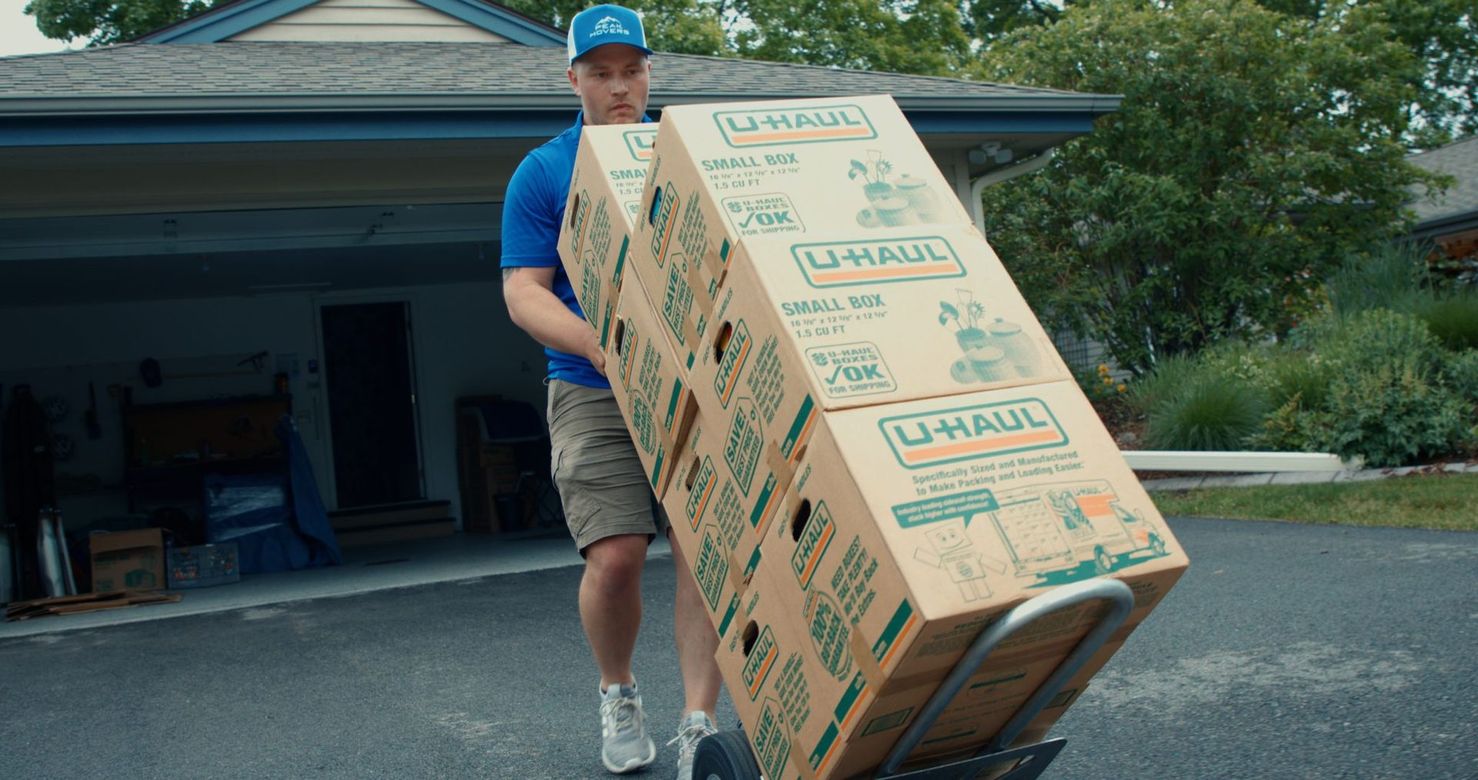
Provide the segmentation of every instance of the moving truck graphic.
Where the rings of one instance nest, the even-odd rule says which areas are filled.
[[[1036,577],[1032,587],[1053,586],[1107,574],[1168,554],[1160,529],[1145,520],[1142,514],[1123,508],[1108,481],[1094,481],[1043,485],[997,494],[1000,508],[988,514],[1004,543],[1017,577]]]

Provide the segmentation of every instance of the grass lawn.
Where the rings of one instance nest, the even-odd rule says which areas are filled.
[[[1286,521],[1331,524],[1478,531],[1478,474],[1408,476],[1363,482],[1229,488],[1208,488],[1185,491],[1156,491],[1151,494],[1162,515]]]

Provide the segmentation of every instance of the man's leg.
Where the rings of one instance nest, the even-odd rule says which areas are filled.
[[[638,770],[655,760],[656,748],[646,731],[644,714],[632,671],[632,656],[641,618],[641,575],[648,544],[658,530],[651,511],[651,490],[611,392],[555,381],[550,384],[550,427],[554,475],[572,537],[587,561],[579,592],[580,617],[600,675],[602,740],[602,762],[610,772],[621,773]]]
[[[679,725],[677,737],[672,742],[678,745],[678,780],[692,780],[693,763],[698,742],[716,730],[714,719],[721,678],[715,657],[718,641],[717,633],[709,621],[702,595],[679,547],[673,542],[672,549],[677,584],[676,588],[674,614],[675,639],[685,698],[684,716]],[[670,530],[667,537],[672,541]]]
[[[625,534],[603,538],[589,545],[584,551],[586,562],[579,592],[579,606],[582,623],[600,674],[600,686],[602,690],[613,684],[635,684],[631,663],[642,615],[641,576],[649,543],[646,535]]]

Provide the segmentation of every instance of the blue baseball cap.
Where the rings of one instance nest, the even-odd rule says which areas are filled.
[[[648,54],[653,52],[647,47],[643,25],[640,16],[633,10],[621,6],[610,4],[594,6],[578,13],[571,21],[567,36],[568,54],[570,63],[597,47],[612,43],[628,45]]]

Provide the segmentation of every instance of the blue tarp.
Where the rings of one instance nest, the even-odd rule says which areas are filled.
[[[237,542],[239,551],[240,572],[247,574],[300,569],[342,563],[342,556],[316,486],[307,452],[290,417],[284,416],[274,430],[287,454],[287,472],[240,475],[212,474],[205,476],[204,516],[208,542]]]

